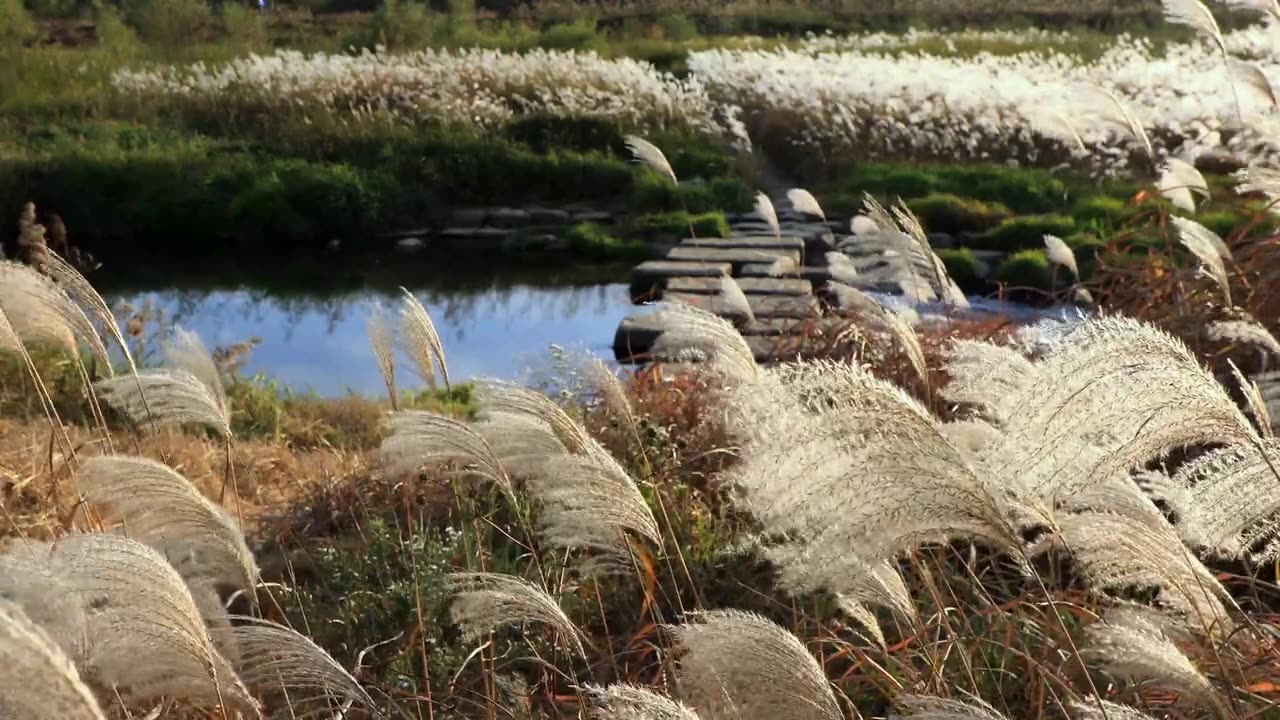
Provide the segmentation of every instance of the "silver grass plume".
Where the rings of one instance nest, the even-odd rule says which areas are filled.
[[[1154,160],[1155,155],[1148,135],[1143,127],[1120,98],[1111,91],[1098,85],[1086,84],[1078,87],[1076,93],[1083,108],[1095,115],[1106,125],[1119,128],[1127,132],[1142,145],[1145,156],[1150,160]]]
[[[743,337],[733,325],[724,319],[700,309],[677,303],[662,305],[657,315],[662,331],[650,350],[655,357],[670,361],[677,361],[691,354],[703,357],[710,362],[712,369],[729,379],[738,382],[749,382],[755,380],[759,371],[752,350]]]
[[[231,413],[219,371],[211,355],[197,334],[175,327],[172,336],[162,344],[168,368],[142,371],[130,377],[111,378],[97,383],[96,387],[106,402],[141,426],[154,426],[195,424],[208,425],[224,437],[231,437]]]
[[[769,197],[764,192],[756,192],[754,209],[757,215],[769,226],[772,233],[777,237],[781,237],[781,230],[779,220],[773,204]]]
[[[747,297],[736,281],[730,275],[721,275],[720,281],[719,296],[729,310],[746,318],[747,322],[755,322],[755,316]]]
[[[1229,7],[1260,13],[1274,20],[1280,19],[1280,4],[1275,0],[1219,0],[1225,5]]]
[[[678,185],[678,180],[672,167],[665,156],[659,148],[646,140],[637,136],[632,135],[625,138],[626,147],[632,156],[633,160],[649,167]]]
[[[1212,451],[1180,467],[1173,477],[1174,484],[1186,490],[1177,525],[1181,535],[1188,544],[1205,550],[1218,557],[1241,558],[1270,561],[1280,556],[1280,495],[1275,492],[1276,472],[1280,465],[1280,441],[1268,439],[1258,443],[1237,445]]]
[[[899,198],[893,207],[892,212],[903,232],[914,244],[912,259],[914,263],[923,264],[927,271],[927,275],[935,293],[951,302],[953,300],[949,295],[950,278],[947,272],[945,265],[932,249],[925,230],[915,215],[905,203]]]
[[[403,302],[400,314],[400,321],[398,338],[401,349],[412,361],[422,379],[434,390],[436,386],[436,374],[437,368],[447,387],[450,383],[444,347],[431,318],[425,307],[410,291],[402,287]]]
[[[1274,88],[1265,74],[1256,64],[1232,58],[1229,65],[1234,76],[1257,97],[1269,106],[1269,110],[1273,111],[1280,110],[1280,99],[1278,99]]]
[[[1081,656],[1096,663],[1102,670],[1116,678],[1160,687],[1218,711],[1224,710],[1218,694],[1210,682],[1170,638],[1165,620],[1155,612],[1131,607],[1117,607],[1104,614],[1103,621],[1092,624],[1085,629],[1085,642],[1081,649]]]
[[[533,416],[508,412],[486,411],[482,419],[473,425],[476,432],[488,443],[495,458],[514,475],[525,475],[524,466],[532,462],[541,462],[546,456],[567,455],[569,451],[556,436],[555,431],[545,421]]]
[[[1199,260],[1201,273],[1207,276],[1217,284],[1223,293],[1227,307],[1232,305],[1229,278],[1224,261],[1230,257],[1230,253],[1220,236],[1204,226],[1190,219],[1177,216],[1169,218],[1175,228],[1179,241]]]
[[[910,718],[914,720],[1009,720],[990,705],[976,698],[969,701],[964,701],[936,696],[918,695],[913,694],[896,697],[894,709],[888,716],[890,720],[894,718]]]
[[[1191,164],[1176,158],[1171,157],[1161,166],[1156,188],[1162,195],[1177,207],[1192,213],[1196,208],[1193,192],[1207,198],[1209,192],[1207,183],[1201,173]]]
[[[850,231],[853,236],[860,236],[874,234],[880,231],[880,226],[876,221],[866,215],[854,215],[850,221]]]
[[[85,312],[52,280],[26,265],[10,261],[0,261],[0,307],[9,318],[14,333],[25,343],[49,343],[73,355],[78,354],[78,343],[84,343],[98,362],[104,374],[110,375],[112,371],[110,359],[104,344]]]
[[[1150,509],[1139,513],[1118,513],[1114,504],[1101,511],[1057,514],[1060,532],[1088,585],[1096,591],[1134,587],[1160,587],[1159,600],[1184,619],[1189,627],[1207,635],[1224,636],[1231,630],[1231,623],[1223,603],[1228,594],[1211,572],[1186,548],[1175,531],[1126,477],[1118,481],[1134,489],[1134,495]]]
[[[113,314],[100,294],[79,271],[55,252],[49,251],[46,268],[48,273],[70,298],[81,306],[87,316],[101,324],[103,328],[120,348],[130,370],[135,370],[135,363],[127,343]]]
[[[940,429],[944,437],[960,452],[962,457],[974,467],[980,466],[981,460],[988,453],[988,448],[997,444],[1001,436],[1000,430],[991,424],[977,419],[973,420],[960,420],[943,423]]]
[[[416,472],[426,465],[435,463],[464,462],[467,473],[492,482],[510,494],[513,490],[510,478],[491,446],[481,434],[466,424],[454,419],[426,411],[407,410],[390,413],[388,417],[389,432],[377,452],[389,473],[399,475]]]
[[[1225,55],[1226,46],[1218,25],[1209,8],[1199,0],[1162,0],[1164,18],[1169,22],[1186,26],[1213,41]]]
[[[1212,341],[1255,347],[1261,351],[1275,357],[1280,357],[1280,342],[1266,327],[1255,321],[1245,320],[1212,321],[1206,328],[1206,337]]]
[[[0,716],[21,719],[56,718],[60,720],[105,720],[105,716],[93,695],[81,680],[75,666],[58,645],[14,603],[0,601],[0,712]]]
[[[1074,277],[1079,278],[1079,271],[1073,251],[1061,238],[1053,235],[1045,234],[1043,238],[1048,258],[1052,262],[1068,269]]]
[[[224,657],[215,650],[199,610],[185,582],[159,553],[138,542],[112,534],[67,535],[52,544],[29,541],[12,545],[0,557],[0,593],[5,593],[45,573],[59,581],[67,599],[84,609],[87,661],[86,678],[99,687],[115,688],[126,700],[140,702],[169,696],[201,704],[225,704],[257,717],[256,705]],[[61,628],[54,633],[61,636],[75,635],[76,630]]]
[[[384,311],[381,307],[375,307],[371,313],[367,323],[367,334],[372,352],[388,393],[389,400],[395,409],[397,401],[394,350],[396,342],[393,328]]]
[[[164,464],[142,457],[116,456],[98,456],[86,459],[76,474],[76,485],[86,500],[112,508],[123,522],[129,536],[151,546],[167,558],[185,579],[202,578],[248,591],[257,584],[258,569],[238,524],[224,509],[208,499],[186,478]]]
[[[776,624],[756,614],[731,610],[718,610],[692,615],[686,624],[670,628],[678,646],[677,683],[681,697],[699,709],[699,716],[711,720],[837,720],[843,717],[827,678],[818,662],[795,636]]]
[[[961,339],[953,342],[949,349],[944,369],[950,379],[940,392],[947,401],[974,406],[985,417],[1002,425],[1010,412],[1010,402],[1034,380],[1036,371],[1032,362],[1014,348],[983,341]]]
[[[916,375],[923,384],[929,385],[929,372],[925,355],[918,335],[912,323],[913,315],[908,313],[892,312],[877,303],[874,308],[866,306],[867,315],[866,319],[874,321],[881,325],[897,343],[906,355]]]
[[[864,292],[841,282],[832,280],[827,282],[827,288],[835,297],[837,305],[840,310],[857,312],[861,314],[877,317],[884,311],[881,305]]]
[[[604,687],[588,685],[583,688],[584,694],[592,701],[593,707],[587,716],[598,720],[699,720],[698,714],[692,709],[677,701],[648,689],[629,684],[619,683]]]
[[[849,285],[856,283],[858,274],[857,267],[851,258],[843,252],[835,251],[828,251],[825,256],[832,280]]]
[[[1153,717],[1133,707],[1101,699],[1095,696],[1087,700],[1073,701],[1070,705],[1072,716],[1075,720],[1155,720]]]
[[[375,702],[354,677],[331,656],[308,638],[288,627],[264,620],[242,616],[232,616],[233,624],[225,630],[215,632],[215,636],[226,632],[240,655],[235,664],[245,685],[256,693],[270,693],[289,705],[276,714],[284,718],[303,718],[317,716],[330,716],[334,709],[346,711],[355,706],[377,714]]]
[[[1150,324],[1123,317],[1098,317],[1076,323],[1043,360],[1035,364],[1035,376],[1008,404],[1003,441],[982,464],[983,472],[1023,484],[1028,491],[1042,498],[1066,497],[1180,447],[1203,444],[1257,443],[1260,437],[1227,392],[1182,342]]]
[[[1256,166],[1251,166],[1235,172],[1232,176],[1236,183],[1235,190],[1240,195],[1258,193],[1264,195],[1272,204],[1280,200],[1280,170]],[[1273,206],[1270,211],[1275,212],[1277,208]]]
[[[637,420],[625,387],[619,377],[604,361],[594,358],[587,362],[585,374],[589,383],[598,392],[606,410],[614,417],[624,419],[630,427],[635,427]]]
[[[464,641],[475,642],[499,628],[535,623],[547,626],[572,649],[585,656],[581,632],[562,610],[557,601],[544,590],[521,578],[497,573],[454,573],[446,576],[446,584],[455,595],[451,607],[452,620],[462,629]]]
[[[503,412],[535,418],[547,424],[552,430],[556,438],[572,453],[579,454],[586,452],[591,447],[592,439],[585,429],[560,406],[543,393],[508,382],[496,381],[483,381],[476,384],[480,413]]]
[[[1072,121],[1060,112],[1036,108],[1031,111],[1028,120],[1031,125],[1037,132],[1065,143],[1071,145],[1073,151],[1079,151],[1079,155],[1084,155],[1088,152],[1083,139]]]
[[[1247,406],[1259,429],[1260,434],[1265,438],[1270,438],[1274,436],[1274,430],[1269,410],[1266,401],[1258,384],[1247,378],[1233,361],[1228,361],[1233,377],[1245,398]]]
[[[779,256],[776,260],[771,263],[768,269],[768,275],[775,278],[779,277],[794,276],[799,272],[799,267],[793,256]]]
[[[809,191],[799,188],[793,188],[788,190],[786,195],[792,206],[797,211],[812,216],[818,217],[825,221],[826,217],[824,212],[816,199]]]

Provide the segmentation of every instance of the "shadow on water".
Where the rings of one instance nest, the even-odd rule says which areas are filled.
[[[457,378],[487,377],[520,378],[547,366],[551,344],[588,351],[607,358],[616,324],[631,310],[625,280],[629,266],[585,266],[562,262],[486,262],[480,259],[398,255],[366,257],[333,254],[316,257],[264,257],[251,262],[149,267],[141,263],[100,269],[91,278],[110,302],[125,302],[137,308],[149,303],[163,310],[166,320],[199,333],[212,348],[257,338],[261,341],[243,371],[250,374],[261,372],[295,389],[335,396],[350,391],[369,395],[384,391],[367,339],[367,323],[375,305],[397,306],[400,285],[412,291],[431,313],[448,353],[451,372]]]

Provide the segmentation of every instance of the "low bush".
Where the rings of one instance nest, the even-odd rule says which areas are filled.
[[[996,282],[1006,287],[1010,294],[1015,297],[1042,298],[1052,291],[1054,280],[1052,267],[1044,250],[1029,249],[1015,253],[1004,260],[996,271],[994,277]],[[1063,288],[1072,282],[1069,277],[1063,277],[1060,271],[1059,284]]]
[[[1014,217],[980,234],[972,243],[974,247],[1012,252],[1018,250],[1043,247],[1043,235],[1050,234],[1062,237],[1072,234],[1076,228],[1073,220],[1069,217],[1053,214]]]
[[[1010,168],[999,165],[902,164],[877,162],[860,164],[843,173],[840,187],[845,193],[859,194],[865,191],[890,200],[896,197],[913,199],[936,193],[946,193],[987,202],[1001,203],[1015,213],[1044,213],[1063,209],[1068,193],[1068,185],[1044,170]]]
[[[153,42],[171,45],[187,44],[204,33],[214,23],[209,4],[203,0],[124,0],[121,5],[126,21],[137,29],[143,39]]]
[[[660,213],[641,216],[634,221],[633,228],[638,235],[655,240],[676,240],[688,237],[691,231],[698,238],[721,238],[728,237],[730,228],[723,214],[718,212],[692,214],[682,211]]]
[[[585,117],[565,117],[537,114],[520,117],[506,126],[506,135],[513,141],[527,146],[534,151],[544,153],[554,149],[581,152],[599,152],[622,156],[626,151],[624,136],[617,124],[601,118]]]
[[[637,240],[624,240],[616,237],[603,227],[594,223],[581,223],[570,228],[567,234],[571,249],[576,255],[588,259],[603,259],[642,258],[652,255],[652,250],[648,244]]]
[[[957,249],[938,249],[937,254],[944,264],[949,274],[963,290],[967,292],[972,291],[984,285],[984,280],[981,275],[981,263],[969,248],[959,248]]]
[[[23,43],[36,37],[37,33],[36,24],[25,7],[22,0],[0,0],[0,43]]]
[[[369,46],[382,45],[392,49],[402,49],[423,47],[431,43],[439,28],[439,20],[426,4],[410,0],[384,0],[382,4],[370,19],[367,36],[362,42]]]
[[[1009,208],[998,202],[986,202],[965,198],[949,193],[936,193],[908,202],[908,206],[919,218],[927,230],[934,232],[957,233],[964,231],[981,231],[986,230],[1010,218],[1012,214]]]
[[[270,44],[265,20],[260,13],[236,2],[226,2],[220,7],[219,18],[226,41],[233,46],[250,50],[266,49]]]
[[[1132,218],[1137,214],[1138,210],[1119,198],[1107,196],[1088,196],[1077,201],[1072,208],[1070,213],[1079,227],[1090,227],[1100,231],[1112,229]]]

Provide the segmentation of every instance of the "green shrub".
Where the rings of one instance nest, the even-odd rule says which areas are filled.
[[[76,15],[84,4],[79,0],[26,0],[26,4],[32,14],[38,17],[47,18],[64,18]]]
[[[229,42],[239,47],[254,49],[265,48],[270,43],[265,22],[260,13],[234,2],[223,2],[220,13],[220,20],[223,32]]]
[[[1071,248],[1076,259],[1082,281],[1090,278],[1097,266],[1097,256],[1102,249],[1106,247],[1107,242],[1092,233],[1082,232],[1064,237],[1064,241]]]
[[[692,215],[683,211],[676,211],[642,216],[633,221],[633,228],[637,234],[653,239],[680,239],[688,237],[691,230],[698,238],[721,238],[728,237],[730,229],[724,215],[718,212],[714,212]]]
[[[595,20],[584,19],[568,23],[556,24],[544,31],[538,40],[538,44],[543,48],[555,50],[585,50],[600,49],[603,45],[604,38],[597,32]]]
[[[94,19],[94,31],[97,42],[102,46],[114,49],[127,49],[136,46],[138,39],[133,29],[126,23],[116,7],[109,5],[101,5],[95,10]]]
[[[410,0],[383,0],[383,3],[370,18],[368,31],[369,37],[364,41],[368,46],[383,45],[392,49],[400,49],[422,47],[431,43],[438,30],[438,19],[426,4]]]
[[[957,249],[942,249],[935,252],[943,262],[949,274],[962,289],[968,290],[983,285],[983,280],[980,269],[981,263],[969,248],[961,248]]]
[[[965,198],[949,193],[935,193],[927,196],[909,201],[908,206],[918,217],[926,229],[934,232],[957,233],[963,231],[980,231],[988,229],[1010,218],[1012,214],[1008,208],[997,202],[986,202]]]
[[[860,194],[865,191],[884,198],[900,197],[907,199],[919,198],[934,193],[947,193],[983,201],[1002,203],[1016,213],[1045,213],[1063,208],[1068,189],[1065,183],[1043,170],[1010,168],[997,165],[904,165],[896,163],[863,163],[851,169],[844,177],[841,186],[846,193]]]
[[[568,117],[540,114],[520,116],[506,127],[506,135],[516,142],[522,143],[537,152],[568,149],[577,152],[599,152],[620,155],[626,152],[624,137],[616,122],[594,117]]]
[[[1066,236],[1074,233],[1075,225],[1071,218],[1060,215],[1050,214],[1014,217],[982,233],[972,245],[981,248],[1008,251],[1043,247],[1043,235],[1048,234]]]
[[[138,30],[139,34],[146,40],[166,44],[188,44],[213,22],[209,5],[203,0],[123,0],[122,7],[126,21]]]
[[[37,33],[36,24],[24,6],[22,0],[0,0],[0,42],[7,43],[23,43],[36,37]]]
[[[742,180],[736,177],[720,177],[709,180],[697,179],[681,182],[679,186],[672,185],[670,181],[657,173],[643,168],[637,174],[634,187],[635,197],[634,208],[647,211],[668,211],[687,210],[694,213],[718,211],[738,212],[750,209],[753,205],[754,190]]]
[[[585,258],[596,259],[642,258],[652,255],[651,247],[644,242],[633,240],[622,240],[612,235],[602,226],[592,223],[579,223],[568,230],[567,238],[574,253]]]
[[[700,35],[696,22],[687,15],[676,13],[662,15],[658,17],[656,24],[661,29],[663,38],[669,41],[684,42],[695,39]]]
[[[1122,225],[1137,215],[1138,209],[1131,206],[1120,198],[1107,196],[1090,196],[1077,201],[1070,212],[1078,227],[1091,229],[1096,232],[1106,232]]]
[[[1006,258],[997,269],[993,279],[1002,284],[1015,294],[1026,294],[1034,297],[1040,293],[1025,291],[1029,290],[1050,293],[1054,281],[1052,268],[1044,250],[1029,249],[1017,252]],[[1058,274],[1059,289],[1068,286],[1072,282],[1069,271],[1060,270]]]

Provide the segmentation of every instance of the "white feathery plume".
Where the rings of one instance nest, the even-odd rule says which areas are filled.
[[[916,720],[1009,720],[1006,716],[1000,713],[990,705],[976,698],[969,701],[963,701],[935,696],[917,695],[903,695],[895,699],[894,710],[887,716],[890,720],[901,717]]]
[[[854,215],[850,221],[850,231],[852,235],[857,236],[875,234],[880,232],[880,227],[873,219],[865,215]]]
[[[0,307],[8,317],[14,332],[24,343],[48,343],[73,355],[78,355],[78,343],[84,343],[107,376],[112,373],[110,359],[104,344],[85,312],[52,280],[25,264],[9,261],[0,261]]]
[[[1062,239],[1054,235],[1046,234],[1043,238],[1048,258],[1052,262],[1068,269],[1074,277],[1079,278],[1079,271],[1073,251]]]
[[[1076,94],[1083,109],[1093,114],[1106,125],[1119,128],[1127,132],[1140,143],[1147,158],[1153,160],[1155,156],[1149,137],[1141,124],[1130,111],[1123,101],[1114,93],[1098,85],[1085,84],[1077,87]]]
[[[1260,100],[1267,105],[1271,111],[1280,110],[1280,99],[1278,99],[1274,88],[1265,74],[1256,64],[1232,58],[1229,65],[1233,75]]]
[[[100,294],[79,271],[55,252],[49,250],[47,259],[46,270],[64,292],[83,309],[86,315],[100,323],[113,340],[120,348],[130,370],[135,370],[135,363],[127,343],[113,314]]]
[[[691,357],[701,357],[709,361],[713,369],[731,380],[738,382],[751,382],[758,376],[758,369],[752,350],[743,337],[729,322],[715,315],[691,306],[675,303],[662,305],[656,317],[661,323],[662,331],[650,351],[657,358],[676,362]]]
[[[1207,444],[1257,443],[1260,438],[1232,398],[1182,342],[1150,324],[1124,317],[1098,317],[1075,323],[1043,360],[1035,364],[1035,375],[1007,404],[1004,439],[982,464],[984,473],[1024,485],[1028,491],[1042,498],[1067,497],[1178,447]]]
[[[755,204],[754,209],[756,213],[770,228],[773,233],[776,237],[781,237],[781,230],[779,220],[773,204],[769,197],[764,192],[757,192],[755,199]]]
[[[1224,709],[1218,694],[1210,682],[1168,636],[1169,629],[1165,620],[1153,611],[1131,607],[1116,607],[1105,613],[1102,621],[1088,626],[1085,631],[1086,640],[1081,649],[1082,656],[1098,664],[1101,669],[1116,678],[1160,687],[1219,711]]]
[[[1235,191],[1240,195],[1256,193],[1263,194],[1272,204],[1280,200],[1280,170],[1256,166],[1251,166],[1240,170],[1233,174],[1233,178],[1236,182]],[[1277,212],[1274,206],[1270,208],[1272,212]]]
[[[523,475],[524,465],[530,462],[540,462],[547,456],[564,455],[570,452],[557,437],[551,426],[541,419],[528,415],[490,410],[472,427],[489,445],[494,456],[510,472],[517,475]]]
[[[884,312],[882,307],[873,298],[862,291],[837,281],[833,280],[827,283],[828,290],[834,294],[839,309],[846,311],[853,311],[878,318]]]
[[[799,271],[799,267],[793,256],[780,256],[774,261],[770,265],[768,269],[768,275],[775,278],[796,275]]]
[[[948,297],[950,281],[945,265],[932,249],[925,230],[915,215],[902,200],[898,199],[891,211],[905,235],[914,245],[910,256],[914,264],[923,266],[934,293],[941,297]]]
[[[1060,112],[1038,108],[1032,108],[1029,114],[1028,123],[1038,132],[1046,136],[1057,139],[1071,146],[1073,151],[1079,151],[1079,155],[1084,155],[1088,152],[1082,137],[1072,121]]]
[[[367,323],[367,334],[372,352],[374,356],[388,393],[388,397],[394,409],[397,402],[394,350],[396,342],[393,327],[381,306],[374,306]]]
[[[532,417],[546,423],[552,430],[555,436],[571,453],[582,454],[587,452],[593,441],[587,431],[558,404],[542,393],[510,382],[487,380],[476,383],[479,407],[482,414],[499,412]]]
[[[1189,27],[1213,41],[1224,54],[1226,50],[1225,43],[1218,25],[1209,8],[1199,0],[1162,0],[1164,18],[1169,22],[1184,25]]]
[[[1255,347],[1264,352],[1274,356],[1280,357],[1280,341],[1264,326],[1256,321],[1244,320],[1227,320],[1211,322],[1206,328],[1206,337],[1214,341]]]
[[[857,282],[858,272],[855,264],[851,258],[843,252],[835,251],[829,251],[824,255],[833,281],[849,285]]]
[[[1173,477],[1174,484],[1185,490],[1185,497],[1180,504],[1177,527],[1184,541],[1215,556],[1234,559],[1247,558],[1260,562],[1280,558],[1280,494],[1275,493],[1276,468],[1280,468],[1280,443],[1274,439],[1267,439],[1255,444],[1241,444],[1212,451],[1180,467]]]
[[[1249,410],[1258,426],[1260,434],[1265,438],[1270,438],[1274,436],[1274,430],[1269,410],[1265,399],[1258,384],[1248,379],[1233,361],[1227,360],[1234,378],[1246,400]]]
[[[1217,234],[1200,224],[1187,218],[1171,217],[1170,221],[1174,224],[1180,242],[1199,260],[1201,272],[1215,282],[1224,294],[1225,302],[1229,308],[1232,304],[1229,279],[1224,260],[1230,256],[1225,244]]]
[[[377,713],[374,701],[354,677],[331,656],[308,638],[288,627],[252,617],[232,616],[233,624],[224,630],[215,631],[215,635],[227,634],[238,651],[236,667],[245,685],[256,693],[268,693],[288,706],[280,713],[283,717],[300,718],[331,714],[335,710],[349,710],[353,705]]]
[[[647,166],[671,180],[673,184],[678,185],[678,180],[672,167],[663,153],[658,147],[640,137],[632,135],[625,138],[626,147],[632,156],[633,160]]]
[[[1002,425],[1008,416],[1010,402],[1035,379],[1035,368],[1031,361],[1012,347],[977,340],[961,339],[952,342],[944,369],[950,380],[941,390],[942,396],[951,402],[975,406],[987,418]]]
[[[1192,213],[1196,209],[1193,192],[1207,198],[1209,194],[1207,183],[1201,173],[1191,164],[1176,158],[1171,157],[1161,166],[1156,188],[1162,195],[1177,207]]]
[[[793,188],[787,191],[787,197],[793,208],[797,211],[807,215],[819,217],[824,221],[826,220],[825,214],[817,200],[809,191],[799,188]]]
[[[546,625],[580,655],[585,655],[581,632],[567,616],[553,597],[535,585],[518,577],[496,573],[454,573],[446,576],[446,584],[455,595],[451,608],[452,619],[462,629],[464,641],[473,642],[500,628],[534,623]]]
[[[208,499],[187,479],[164,464],[142,457],[116,456],[98,456],[86,459],[76,474],[76,485],[87,501],[110,507],[118,515],[130,537],[148,544],[167,558],[185,579],[202,578],[248,591],[257,583],[258,569],[237,522],[222,508]]]
[[[718,295],[724,303],[726,308],[735,314],[745,317],[747,322],[754,322],[755,318],[749,300],[737,282],[727,274],[720,277],[720,286]]]
[[[818,662],[795,636],[776,624],[756,614],[731,610],[718,610],[693,614],[686,624],[670,628],[681,653],[676,673],[680,696],[699,709],[699,716],[711,720],[840,720],[843,716],[826,676]]]
[[[21,597],[24,585],[43,575],[57,579],[67,600],[83,608],[87,679],[104,688],[114,688],[127,700],[139,702],[167,697],[180,697],[196,703],[215,705],[221,702],[257,717],[257,706],[226,660],[215,650],[199,610],[185,582],[159,553],[138,542],[112,534],[67,535],[52,544],[30,541],[12,544],[0,558],[0,595]],[[59,629],[54,635],[72,636],[76,629]]]
[[[597,720],[700,720],[698,714],[684,704],[648,689],[629,684],[619,683],[603,687],[587,684],[583,689],[585,695],[590,698],[594,706],[589,712],[588,716]]]
[[[154,429],[166,426],[191,424],[207,426],[215,430],[223,437],[231,437],[230,415],[222,400],[194,374],[184,370],[168,369],[140,370],[135,376],[112,378],[98,382],[94,386],[104,402],[127,416],[137,425]]]
[[[1280,20],[1280,3],[1275,0],[1218,0],[1226,6],[1242,10],[1256,12],[1275,20]]]
[[[400,321],[398,338],[401,349],[412,361],[422,379],[433,390],[436,386],[436,370],[438,369],[447,387],[450,383],[444,348],[430,315],[420,301],[408,290],[402,287],[403,302],[400,314]]]
[[[858,217],[866,217],[876,228],[876,232],[885,233],[898,232],[900,230],[894,218],[876,198],[868,192],[863,192],[863,214]]]
[[[1000,430],[992,424],[979,420],[958,420],[943,423],[940,429],[943,436],[961,453],[962,457],[974,467],[979,466],[982,458],[986,455],[988,448],[998,443],[1000,436]]]
[[[448,417],[425,411],[405,410],[390,413],[388,417],[389,432],[377,451],[389,474],[398,475],[417,472],[425,465],[439,463],[466,463],[465,472],[492,482],[510,494],[513,490],[511,479],[491,446],[481,434],[467,424]]]
[[[1073,701],[1070,705],[1074,720],[1155,720],[1153,717],[1133,707],[1101,699],[1095,696],[1087,700]]]
[[[0,716],[19,718],[56,718],[60,720],[105,720],[105,716],[93,695],[82,681],[74,665],[59,646],[15,604],[0,600],[0,669]]]

